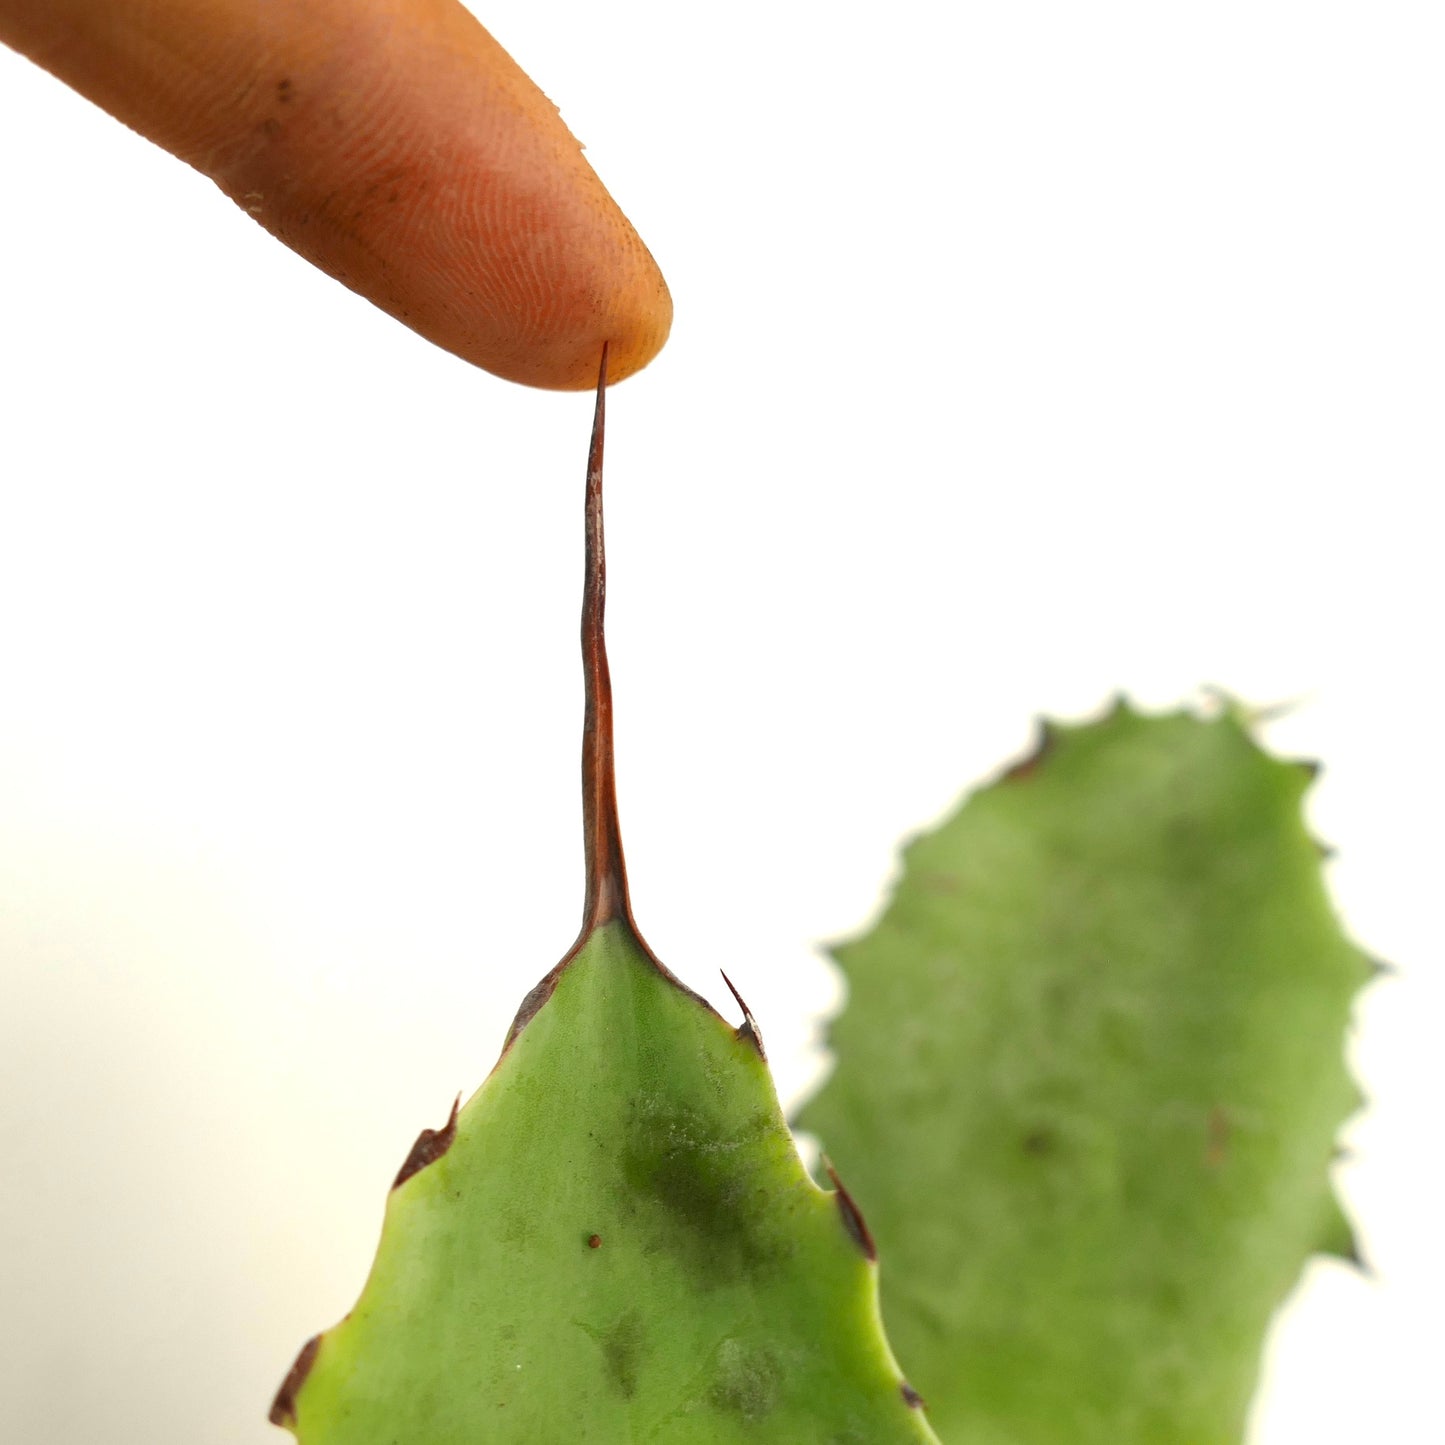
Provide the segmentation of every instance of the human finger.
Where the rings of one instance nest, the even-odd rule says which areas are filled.
[[[594,173],[556,109],[458,0],[0,0],[0,37],[125,122],[211,177],[226,194],[287,245],[430,340],[499,376],[541,387],[576,390],[594,385],[603,341],[609,343],[609,375],[619,380],[647,364],[667,339],[673,304],[656,262]]]

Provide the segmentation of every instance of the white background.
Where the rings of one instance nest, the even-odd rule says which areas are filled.
[[[483,17],[556,101],[663,265],[678,304],[673,342],[651,370],[613,392],[609,441],[610,614],[624,817],[639,921],[662,957],[716,1001],[725,964],[762,1022],[788,1103],[821,1071],[815,1035],[840,990],[814,945],[862,926],[882,895],[897,843],[1026,743],[1034,714],[1087,715],[1118,690],[1169,707],[1216,683],[1256,703],[1301,699],[1272,742],[1328,763],[1310,805],[1348,927],[1401,972],[1362,999],[1352,1056],[1372,1099],[1339,1179],[1377,1273],[1318,1265],[1275,1332],[1252,1445],[1441,1441],[1440,1100],[1440,606],[1434,500],[1441,483],[1445,321],[1441,12],[1429,3],[999,4],[885,6],[494,3]],[[578,803],[580,500],[590,399],[522,392],[433,349],[284,251],[196,176],[8,52],[0,53],[0,1158],[0,1438],[65,1445],[265,1445],[265,1407],[299,1343],[350,1306],[368,1268],[387,1185],[416,1133],[486,1075],[520,995],[570,944],[581,905]]]

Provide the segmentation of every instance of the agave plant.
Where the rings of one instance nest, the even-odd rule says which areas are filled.
[[[270,1412],[305,1445],[458,1445],[584,1441],[876,1445],[941,1439],[983,1445],[1238,1445],[1268,1320],[1313,1250],[1355,1253],[1327,1175],[1338,1127],[1358,1101],[1340,1054],[1352,999],[1371,967],[1334,920],[1300,804],[1313,770],[1265,755],[1242,709],[1146,718],[1122,703],[1097,723],[1044,729],[1039,747],[909,848],[894,899],[871,934],[836,949],[853,997],[832,1035],[838,1071],[799,1119],[850,1179],[851,1196],[825,1156],[826,1188],[810,1178],[779,1108],[757,1023],[739,995],[735,1028],[652,955],[632,916],[618,817],[606,648],[602,488],[605,357],[587,470],[583,786],[587,879],[582,929],[571,951],[525,998],[487,1081],[438,1128],[423,1130],[395,1178],[373,1272],[348,1317],[304,1346]]]

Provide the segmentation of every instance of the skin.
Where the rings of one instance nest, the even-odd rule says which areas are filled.
[[[457,0],[0,0],[0,39],[212,179],[223,192],[291,248],[428,339],[498,376],[540,388],[593,388],[604,341],[613,382],[645,366],[665,343],[672,319],[672,298],[652,257],[586,161],[555,107]]]

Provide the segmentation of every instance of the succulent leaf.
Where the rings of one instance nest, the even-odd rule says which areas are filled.
[[[662,973],[623,922],[598,928],[556,978],[551,995],[516,1037],[485,1084],[458,1114],[450,1146],[393,1190],[373,1271],[357,1306],[316,1348],[286,1420],[306,1445],[445,1445],[489,1441],[910,1442],[934,1438],[908,1396],[879,1328],[875,1268],[859,1245],[847,1196],[818,1189],[796,1155],[756,1044]]]
[[[1341,1055],[1352,999],[1373,969],[1335,921],[1300,803],[1315,770],[1270,758],[1254,743],[1243,715],[1143,717],[1123,705],[1092,725],[1045,728],[1039,748],[905,850],[903,876],[882,918],[867,936],[836,948],[850,1000],[830,1031],[837,1072],[799,1119],[843,1170],[888,1263],[882,1294],[891,1336],[943,1439],[979,1445],[1238,1445],[1270,1318],[1315,1250],[1358,1257],[1328,1177],[1340,1124],[1360,1102]]]
[[[270,1416],[306,1445],[558,1445],[575,1440],[623,1445],[911,1445],[936,1439],[882,1336],[871,1240],[848,1194],[819,1188],[806,1173],[781,1114],[752,1014],[735,1030],[651,955],[632,920],[618,827],[612,760],[612,709],[602,631],[602,385],[588,474],[588,575],[582,620],[587,699],[583,770],[588,885],[583,930],[573,951],[527,996],[492,1075],[442,1128],[423,1131],[392,1188],[375,1265],[356,1306],[339,1325],[306,1345],[277,1397]]]

